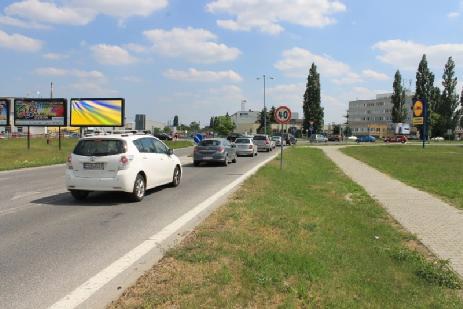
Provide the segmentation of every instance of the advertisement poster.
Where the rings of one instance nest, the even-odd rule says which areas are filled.
[[[9,124],[9,100],[0,99],[0,126],[8,126]]]
[[[15,126],[67,126],[66,119],[66,113],[67,99],[15,99],[14,104],[14,118]]]
[[[101,99],[91,98],[93,99],[71,99],[71,108],[70,112],[71,126],[82,127],[122,127],[124,124],[124,113],[125,103],[124,99],[117,98]]]

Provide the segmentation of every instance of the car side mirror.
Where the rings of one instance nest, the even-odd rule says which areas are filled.
[[[167,155],[168,154],[170,156],[172,156],[174,153],[173,149],[168,149]]]

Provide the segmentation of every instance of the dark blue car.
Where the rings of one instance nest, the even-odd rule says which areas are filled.
[[[364,142],[375,142],[376,140],[376,138],[370,135],[366,135],[364,136],[358,136],[357,139],[357,143]]]

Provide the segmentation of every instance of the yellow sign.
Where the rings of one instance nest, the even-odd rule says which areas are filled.
[[[424,117],[413,117],[413,125],[423,125],[424,123]]]
[[[416,117],[422,117],[424,109],[423,108],[424,106],[422,101],[418,100],[414,103],[413,108],[413,116]]]

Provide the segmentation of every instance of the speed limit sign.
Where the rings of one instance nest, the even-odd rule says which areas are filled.
[[[286,106],[279,106],[275,111],[275,119],[277,123],[282,124],[287,124],[290,122],[292,113],[291,114],[291,110]]]

